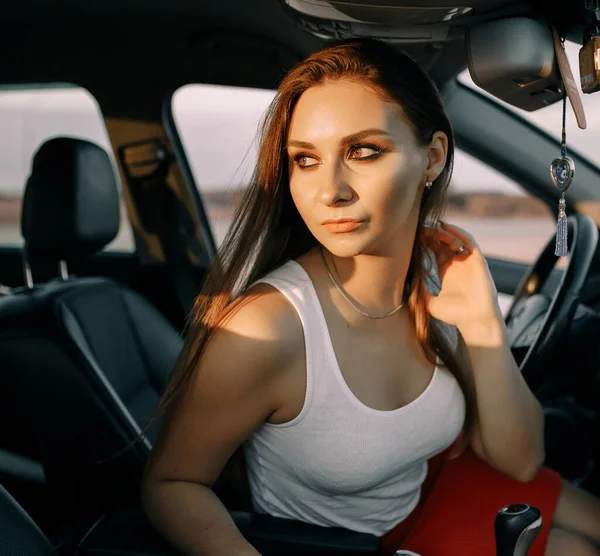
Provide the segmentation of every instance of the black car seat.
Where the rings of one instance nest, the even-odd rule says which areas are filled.
[[[35,155],[23,199],[22,230],[28,285],[0,299],[0,385],[30,413],[47,481],[63,511],[93,512],[137,497],[139,481],[157,428],[150,429],[146,439],[117,457],[113,457],[131,442],[144,426],[156,407],[182,343],[179,334],[167,319],[148,301],[130,288],[108,278],[67,276],[69,261],[91,255],[104,247],[116,236],[119,226],[119,196],[112,164],[106,152],[94,143],[74,138],[54,138],[43,144]],[[60,276],[45,283],[36,283],[29,269],[37,265],[47,267],[49,262],[62,271]]]
[[[151,428],[146,438],[126,450],[155,409],[182,344],[179,334],[160,312],[138,293],[108,278],[79,278],[67,275],[69,261],[96,253],[113,239],[119,227],[119,199],[113,168],[106,152],[90,142],[71,138],[55,138],[43,144],[35,155],[24,198],[22,225],[29,285],[0,299],[0,386],[30,414],[48,484],[67,523],[95,522],[79,548],[79,554],[170,554],[149,525],[139,505],[139,484],[158,426]],[[335,528],[326,528],[240,511],[231,513],[241,532],[266,554],[275,553],[376,554],[380,542],[376,537]],[[45,283],[35,283],[35,272],[29,277],[29,266],[41,261],[61,269],[61,276]]]
[[[58,553],[31,518],[6,490],[0,484],[0,555],[5,556],[58,556]]]

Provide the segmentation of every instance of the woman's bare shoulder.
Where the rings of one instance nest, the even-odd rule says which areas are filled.
[[[304,352],[304,340],[301,322],[294,308],[281,292],[272,286],[264,283],[259,283],[240,296],[236,301],[235,307],[216,330],[206,354],[206,361],[217,359],[230,362],[226,367],[250,370],[254,373],[260,374],[273,372],[285,367],[286,363]]]
[[[275,342],[279,347],[289,348],[303,344],[302,326],[298,315],[293,306],[279,290],[267,283],[258,283],[245,292],[238,300],[239,307],[235,309],[231,317],[224,324],[224,328],[231,333],[239,334],[259,340]]]
[[[216,327],[204,349],[190,383],[162,430],[160,439],[154,450],[152,476],[160,478],[168,477],[210,485],[215,481],[233,450],[285,404],[289,374],[287,370],[298,363],[295,354],[301,354],[303,343],[301,324],[293,309],[282,294],[270,286],[261,284],[254,287],[237,300],[228,316]]]

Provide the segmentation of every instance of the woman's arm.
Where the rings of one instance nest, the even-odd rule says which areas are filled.
[[[520,481],[528,481],[534,478],[545,459],[544,440],[544,417],[542,407],[527,385],[511,353],[503,319],[498,309],[496,317],[482,322],[474,322],[459,327],[472,363],[478,411],[478,424],[472,445],[477,454],[499,470]]]
[[[302,327],[296,314],[284,297],[269,286],[262,284],[252,290],[259,295],[244,305],[223,327],[216,331],[206,350],[190,385],[164,423],[143,480],[142,491],[143,506],[152,524],[182,553],[189,556],[255,556],[259,553],[242,537],[226,509],[211,489],[231,455],[261,424],[280,409],[286,373],[304,354]]]
[[[533,478],[545,459],[543,430],[544,420],[542,408],[528,387],[515,363],[508,343],[506,327],[498,304],[497,291],[485,258],[473,237],[463,229],[447,223],[442,223],[440,229],[431,228],[425,229],[425,239],[436,254],[442,288],[437,296],[426,293],[429,311],[432,316],[457,328],[461,334],[472,363],[479,417],[473,444],[474,451],[499,470],[516,479],[526,481]],[[462,245],[467,251],[458,251]]]
[[[258,552],[242,537],[228,512],[209,486],[192,481],[185,481],[174,479],[159,479],[148,477],[144,485],[142,498],[146,514],[156,529],[175,547],[184,555],[207,556],[223,554],[234,556],[260,556]]]

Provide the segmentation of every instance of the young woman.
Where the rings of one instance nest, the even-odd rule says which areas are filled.
[[[212,487],[233,453],[243,445],[253,505],[257,511],[325,526],[336,526],[381,535],[384,552],[406,547],[425,556],[494,556],[493,522],[497,511],[508,503],[525,502],[541,508],[545,525],[530,555],[596,555],[593,542],[600,542],[600,503],[544,467],[543,412],[522,378],[511,355],[493,281],[475,240],[465,230],[440,222],[453,161],[453,132],[436,88],[414,61],[389,46],[371,39],[337,42],[308,57],[283,79],[264,126],[256,174],[231,231],[197,301],[181,363],[163,399],[166,417],[144,481],[143,504],[152,522],[184,554],[248,556],[258,553],[242,538]]]

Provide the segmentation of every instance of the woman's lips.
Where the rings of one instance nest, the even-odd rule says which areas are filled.
[[[342,219],[338,220],[329,220],[322,223],[322,226],[328,231],[332,233],[345,233],[353,231],[359,227],[362,223],[362,221],[350,219]]]

